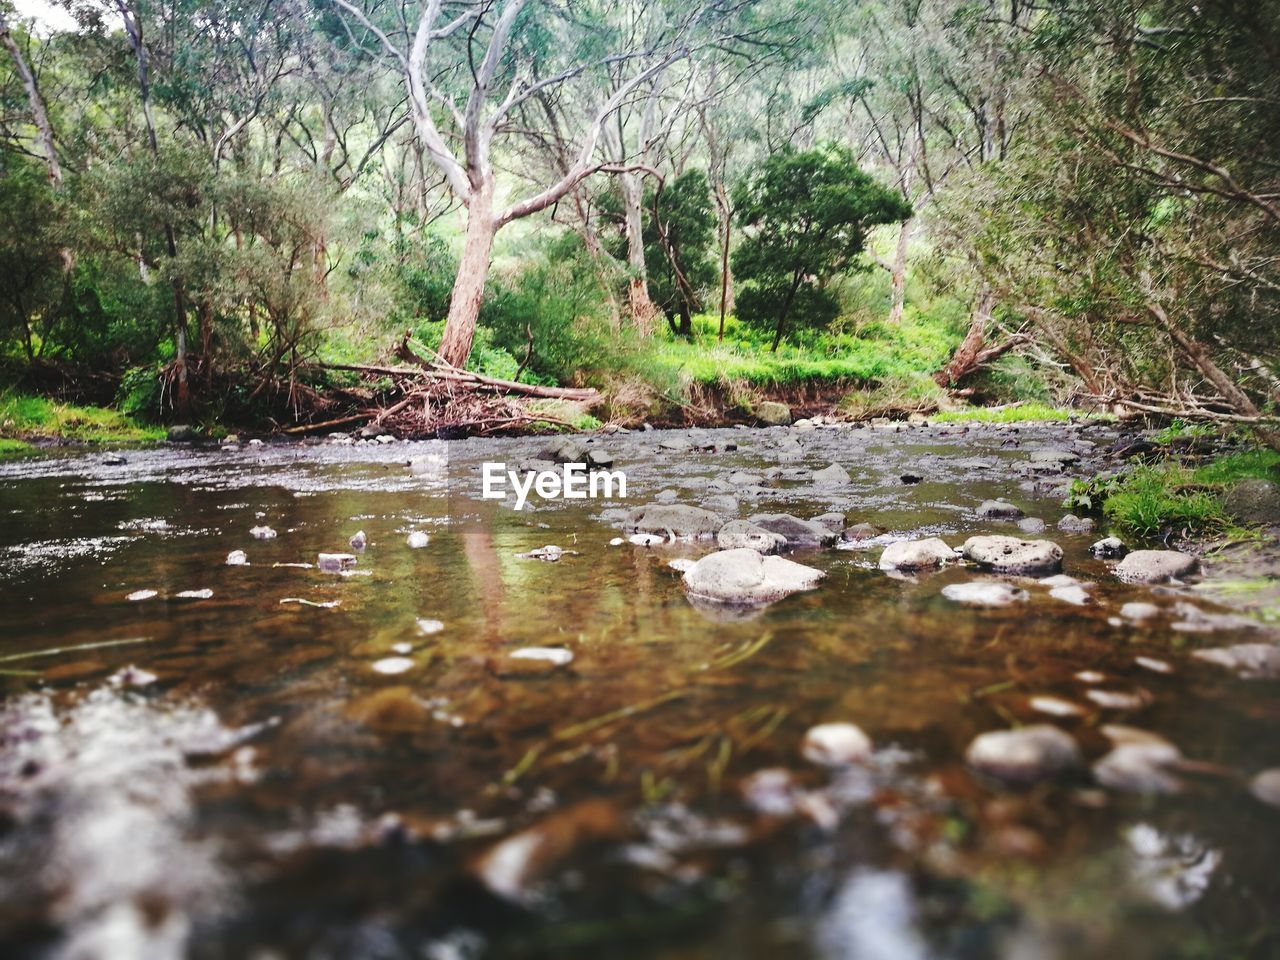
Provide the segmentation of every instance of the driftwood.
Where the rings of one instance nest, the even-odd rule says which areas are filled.
[[[1084,396],[1099,403],[1122,406],[1134,411],[1134,414],[1149,413],[1188,419],[1201,419],[1240,424],[1261,424],[1280,423],[1280,417],[1260,415],[1256,416],[1246,416],[1217,411],[1198,406],[1177,406],[1163,405],[1101,395],[1089,394]],[[1170,399],[1169,403],[1177,403],[1177,400]]]
[[[591,402],[600,399],[600,393],[593,388],[571,388],[538,386],[484,376],[452,366],[440,359],[430,360],[423,358],[409,346],[410,336],[407,332],[395,351],[397,357],[420,367],[428,376],[470,384],[499,393],[523,395],[540,398]]]

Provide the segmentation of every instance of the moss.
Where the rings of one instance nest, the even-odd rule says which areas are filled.
[[[32,446],[28,443],[22,440],[0,437],[0,457],[17,455],[25,453],[31,450]]]
[[[0,395],[0,436],[12,441],[35,437],[62,439],[84,442],[143,442],[163,439],[166,433],[162,427],[142,425],[116,409],[74,405],[48,399],[9,392]]]

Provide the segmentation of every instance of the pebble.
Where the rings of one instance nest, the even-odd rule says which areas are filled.
[[[1119,539],[1115,537],[1107,537],[1096,542],[1090,546],[1090,553],[1098,558],[1113,559],[1123,557],[1128,551],[1126,545]]]
[[[271,539],[277,536],[276,531],[269,526],[255,526],[250,529],[249,534],[256,539]]]
[[[441,632],[445,629],[445,625],[442,621],[435,619],[417,619],[416,624],[417,630],[420,635],[425,636],[432,635]]]
[[[517,649],[509,654],[510,658],[544,662],[557,666],[566,666],[574,660],[574,654],[568,649],[556,647],[529,647]]]
[[[356,565],[357,559],[354,555],[338,553],[319,553],[317,561],[317,565],[320,570],[327,572],[340,572],[348,570]]]
[[[845,766],[864,760],[871,754],[872,746],[871,739],[858,727],[848,722],[836,722],[817,725],[806,732],[802,745],[802,755],[809,761],[826,766]]]
[[[1024,590],[1007,583],[999,581],[976,581],[967,583],[946,585],[942,590],[942,595],[951,601],[975,606],[1000,607],[1029,600],[1029,594]]]
[[[667,542],[665,537],[652,534],[642,534],[638,533],[630,536],[627,540],[633,545],[645,547],[650,547],[660,545]]]
[[[247,554],[242,550],[234,550],[228,554],[225,563],[229,566],[242,566],[249,565]]]
[[[409,534],[407,540],[407,546],[411,549],[420,549],[429,545],[430,538],[427,533],[419,531],[414,531]]]
[[[1123,605],[1119,612],[1121,617],[1128,620],[1139,621],[1150,619],[1159,615],[1160,609],[1157,605],[1146,602],[1130,602]]]
[[[214,595],[211,589],[206,588],[204,589],[197,589],[181,591],[174,595],[180,599],[209,599]]]
[[[1074,674],[1075,678],[1081,682],[1091,684],[1104,682],[1106,678],[1105,674],[1095,671],[1086,670],[1080,671]]]
[[[1162,660],[1144,656],[1139,656],[1134,659],[1135,664],[1149,671],[1161,674],[1171,674],[1174,668],[1168,663]]]
[[[1047,778],[1078,764],[1080,758],[1078,747],[1071,736],[1058,728],[1047,724],[1036,724],[1013,730],[993,731],[979,735],[970,744],[966,751],[966,760],[969,765],[983,773],[1011,782],[1030,782]]]
[[[415,666],[415,662],[411,659],[401,656],[382,658],[372,664],[372,668],[375,672],[386,675],[394,675],[406,672]]]
[[[1060,717],[1080,716],[1086,712],[1083,707],[1057,696],[1032,696],[1029,701],[1029,705],[1032,710],[1043,714]]]
[[[1050,592],[1050,596],[1061,601],[1074,605],[1081,606],[1096,602],[1082,586],[1073,585],[1053,588]]]
[[[142,601],[154,598],[158,595],[158,591],[151,589],[144,589],[135,591],[127,595],[126,599],[132,601]]]
[[[668,567],[683,574],[689,571],[694,565],[695,561],[689,558],[676,558],[668,561]]]
[[[349,544],[352,549],[361,552],[367,547],[367,538],[364,531],[360,530],[349,539]]]
[[[1280,807],[1280,768],[1272,768],[1261,772],[1254,777],[1250,784],[1250,791],[1253,796],[1260,801],[1274,807]]]
[[[1145,691],[1132,692],[1101,690],[1088,690],[1085,696],[1104,709],[1127,711],[1142,709],[1150,704],[1151,700],[1150,694]]]

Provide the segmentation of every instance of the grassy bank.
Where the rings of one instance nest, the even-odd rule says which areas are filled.
[[[1202,466],[1190,467],[1171,460],[1156,464],[1136,467],[1118,476],[1074,481],[1065,505],[1071,509],[1100,510],[1114,524],[1138,536],[1155,537],[1171,532],[1178,534],[1224,534],[1235,537],[1248,534],[1228,513],[1223,498],[1234,484],[1244,479],[1264,479],[1280,483],[1280,453],[1266,449],[1251,449],[1218,458]]]
[[[41,397],[6,392],[0,395],[0,453],[13,453],[28,449],[31,441],[56,440],[89,443],[132,443],[161,440],[165,435],[164,428],[142,424],[117,410],[109,408],[75,405]]]

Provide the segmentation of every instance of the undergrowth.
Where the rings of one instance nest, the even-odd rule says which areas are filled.
[[[13,442],[31,438],[53,438],[87,442],[142,442],[164,439],[164,428],[142,425],[116,409],[87,406],[79,406],[45,398],[7,392],[0,394],[0,436]]]

